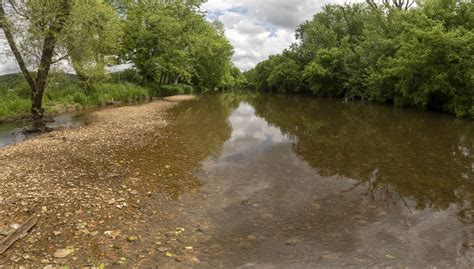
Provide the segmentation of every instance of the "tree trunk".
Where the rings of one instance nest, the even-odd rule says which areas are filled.
[[[32,104],[31,111],[34,120],[40,119],[43,117],[44,111],[42,104],[42,100],[47,83],[47,80],[52,63],[52,60],[56,44],[56,38],[54,32],[49,32],[46,36],[44,41],[42,55],[41,57],[36,80],[36,85],[32,93]]]
[[[44,114],[44,109],[42,106],[42,100],[44,92],[44,90],[35,90],[32,95],[32,103],[31,112],[34,121],[38,121],[38,120],[42,119],[42,118]]]
[[[169,84],[169,73],[167,70],[165,73],[165,79],[164,84],[167,85]]]
[[[71,4],[69,0],[63,0],[61,4],[61,10],[53,24],[49,28],[44,38],[42,53],[37,73],[36,81],[34,81],[28,70],[26,65],[14,39],[13,34],[7,20],[3,6],[3,0],[0,0],[0,26],[4,31],[6,37],[10,47],[18,63],[23,74],[31,89],[31,100],[32,102],[31,111],[34,121],[40,120],[44,114],[44,110],[42,106],[42,99],[45,90],[50,69],[52,64],[54,52],[56,44],[56,36],[62,29],[70,12]]]
[[[13,53],[23,75],[25,79],[30,87],[32,91],[35,87],[35,83],[32,77],[27,68],[26,64],[14,39],[13,34],[8,21],[6,17],[4,8],[3,7],[3,0],[0,0],[0,26],[3,30],[8,43]]]
[[[160,75],[159,86],[161,87],[163,84],[164,72],[162,71],[161,70]]]

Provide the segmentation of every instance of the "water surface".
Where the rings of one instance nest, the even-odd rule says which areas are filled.
[[[474,210],[472,206],[474,190],[474,127],[472,122],[463,121],[441,114],[354,103],[344,104],[338,100],[318,99],[291,96],[243,95],[230,94],[207,97],[181,105],[175,112],[175,135],[192,134],[198,128],[201,134],[210,129],[209,134],[216,135],[213,121],[205,120],[211,117],[228,121],[222,132],[227,136],[225,142],[218,139],[213,140],[219,150],[202,161],[196,177],[202,184],[197,193],[185,194],[180,197],[179,225],[198,225],[201,233],[194,235],[195,247],[199,252],[199,267],[285,268],[395,266],[426,267],[430,266],[471,268],[474,264]],[[215,109],[216,102],[226,109]],[[200,114],[193,116],[192,112],[199,109]],[[194,138],[209,141],[205,136]]]
[[[0,123],[0,148],[6,147],[10,145],[16,144],[38,135],[37,133],[27,134],[23,131],[31,126],[31,122],[27,121],[18,121],[11,123]],[[67,113],[55,116],[51,120],[46,123],[46,127],[51,129],[62,128],[73,128],[81,126],[85,123],[87,114],[91,112],[82,111],[82,112],[71,113]]]

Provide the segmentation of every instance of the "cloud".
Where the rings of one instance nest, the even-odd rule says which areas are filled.
[[[320,1],[310,0],[209,0],[202,6],[202,10],[207,12],[207,18],[212,21],[219,20],[223,22],[226,31],[226,35],[234,47],[235,53],[233,57],[234,64],[242,70],[247,70],[253,67],[259,62],[266,59],[270,55],[280,53],[293,42],[295,42],[294,32],[297,26],[306,20],[311,19],[316,12],[320,11],[323,6],[327,4],[343,3],[343,0],[322,0]],[[14,61],[6,60],[5,54],[0,54],[0,74],[17,71]],[[3,33],[0,29],[0,51],[6,47],[2,42]]]
[[[5,62],[0,62],[0,74],[7,74],[14,73],[18,72],[19,68],[16,62],[12,61],[7,61]]]
[[[293,42],[295,42],[294,32],[297,27],[303,22],[312,18],[315,13],[321,10],[324,5],[332,3],[344,3],[340,0],[324,0],[320,1],[308,0],[294,0],[290,1],[284,0],[210,0],[201,7],[207,13],[209,21],[220,20],[225,25],[226,35],[234,47],[235,51],[233,59],[234,64],[242,70],[247,70],[253,67],[259,62],[266,59],[270,55],[280,53]]]

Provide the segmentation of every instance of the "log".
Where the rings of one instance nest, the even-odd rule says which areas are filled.
[[[16,230],[0,242],[0,255],[1,255],[7,250],[17,241],[22,238],[26,236],[28,231],[32,229],[36,224],[38,220],[36,216],[32,216]]]

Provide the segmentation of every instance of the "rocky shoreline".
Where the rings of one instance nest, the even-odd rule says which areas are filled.
[[[138,149],[145,147],[154,141],[166,140],[167,136],[159,131],[168,125],[167,112],[181,101],[193,99],[193,96],[176,96],[137,106],[130,106],[106,109],[92,113],[89,125],[72,129],[57,130],[13,146],[0,149],[0,234],[5,234],[32,216],[38,216],[38,222],[28,235],[19,240],[0,257],[0,268],[26,266],[45,268],[53,268],[61,266],[86,267],[99,267],[103,265],[125,265],[131,260],[145,258],[146,254],[138,252],[134,244],[143,237],[136,228],[145,222],[151,210],[147,205],[162,182],[161,175],[144,173],[133,168]],[[162,167],[155,167],[157,172],[171,170],[169,164]],[[153,180],[144,180],[155,175]],[[0,235],[0,241],[5,237]]]

